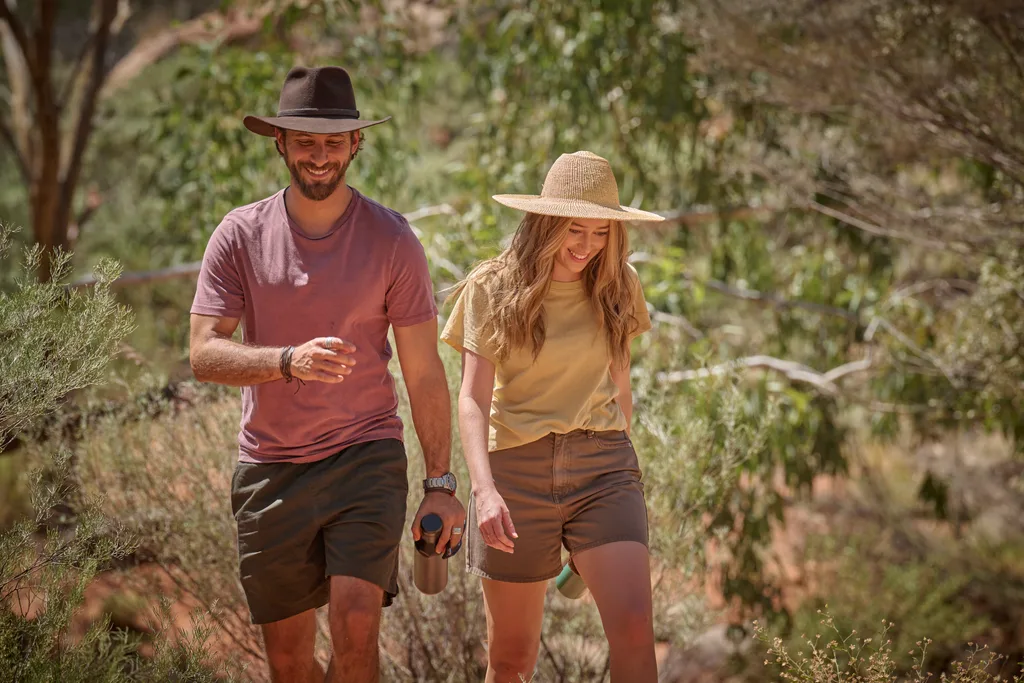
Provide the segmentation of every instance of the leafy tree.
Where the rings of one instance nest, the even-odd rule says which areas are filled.
[[[94,129],[96,110],[100,100],[132,80],[142,69],[182,44],[203,41],[229,41],[251,35],[263,28],[263,20],[279,9],[276,2],[249,7],[240,2],[225,12],[214,9],[139,42],[127,52],[118,49],[118,39],[133,40],[132,3],[115,0],[93,0],[85,35],[73,52],[65,54],[58,32],[62,11],[71,11],[56,0],[41,0],[20,6],[13,0],[0,1],[0,43],[6,75],[0,89],[10,105],[9,113],[0,116],[0,136],[11,154],[28,197],[33,240],[43,248],[37,265],[40,280],[50,277],[57,251],[72,246],[74,237],[102,199],[94,194],[81,202],[77,196],[86,154]],[[149,3],[143,3],[145,10],[153,10]]]

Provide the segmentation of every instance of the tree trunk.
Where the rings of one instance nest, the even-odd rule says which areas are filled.
[[[55,182],[41,182],[34,179],[30,188],[31,198],[31,208],[34,239],[42,251],[37,274],[40,282],[50,281],[54,254],[57,249],[67,249],[67,222],[60,223],[57,219],[59,212],[59,188]]]

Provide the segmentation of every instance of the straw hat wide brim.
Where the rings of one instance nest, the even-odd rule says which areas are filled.
[[[570,218],[593,219],[601,219],[636,222],[660,222],[665,220],[664,216],[630,207],[619,206],[615,208],[585,200],[549,197],[534,195],[501,194],[491,197],[496,201],[511,208],[537,214]]]
[[[319,118],[304,116],[262,117],[248,115],[243,120],[245,127],[252,132],[267,137],[275,137],[277,128],[316,134],[336,134],[358,130],[390,121],[390,116],[377,120],[367,120],[340,118]]]

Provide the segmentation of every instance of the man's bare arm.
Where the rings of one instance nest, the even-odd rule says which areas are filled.
[[[417,325],[394,328],[395,339],[403,375],[408,390],[415,429],[423,450],[427,477],[435,477],[444,474],[450,467],[451,425],[451,411],[450,396],[443,364],[438,354],[437,343],[437,322],[435,318]]]
[[[282,379],[281,359],[285,347],[263,347],[236,342],[231,337],[237,328],[240,319],[191,314],[190,323],[190,365],[197,380],[233,386],[250,386]],[[353,345],[337,338],[316,338],[294,349],[289,369],[293,376],[304,380],[334,383],[343,381],[345,375],[350,374],[356,360],[347,354],[356,351]]]

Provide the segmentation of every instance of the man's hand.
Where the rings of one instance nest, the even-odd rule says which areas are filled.
[[[461,542],[465,527],[466,513],[463,504],[454,496],[442,491],[432,491],[425,494],[412,525],[411,531],[414,541],[418,541],[420,537],[420,522],[423,517],[431,513],[439,515],[443,522],[443,527],[435,549],[438,554],[443,553],[451,539],[453,548]]]
[[[333,337],[320,337],[296,347],[292,355],[290,369],[293,377],[307,381],[317,381],[329,383],[341,383],[346,375],[351,374],[352,368],[356,363],[355,358],[350,355],[356,351],[356,347],[352,343]]]

